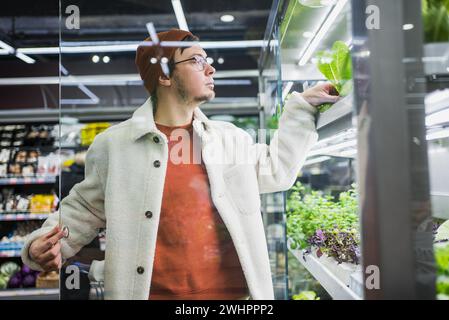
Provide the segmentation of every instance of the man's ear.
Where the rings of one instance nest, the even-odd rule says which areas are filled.
[[[171,85],[171,81],[169,77],[168,78],[165,74],[161,76],[160,76],[158,81],[161,86],[164,86],[169,87]]]

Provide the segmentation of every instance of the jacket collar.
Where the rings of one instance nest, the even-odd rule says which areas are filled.
[[[143,136],[149,133],[159,133],[154,121],[153,112],[153,108],[150,97],[148,98],[145,103],[136,110],[133,115],[131,119],[132,131],[132,137],[133,141],[137,140]],[[193,127],[201,137],[203,132],[203,131],[208,129],[210,125],[210,121],[204,113],[203,113],[198,106],[194,111],[193,116]]]

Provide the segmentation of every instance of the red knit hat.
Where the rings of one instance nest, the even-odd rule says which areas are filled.
[[[170,61],[173,57],[177,48],[179,47],[169,47],[157,45],[150,46],[140,45],[137,49],[136,57],[135,61],[142,80],[144,81],[144,85],[150,94],[152,94],[156,88],[158,83],[159,77],[164,75],[160,63],[160,58],[165,57]],[[193,34],[187,31],[176,29],[172,29],[168,31],[157,33],[159,41],[182,41],[188,36],[193,36]],[[153,57],[158,59],[158,62],[154,64],[150,61]],[[152,41],[150,36],[143,41]]]

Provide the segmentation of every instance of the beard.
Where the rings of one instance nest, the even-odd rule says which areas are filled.
[[[196,96],[192,98],[193,101],[198,103],[202,103],[211,101],[215,96],[215,92],[213,91],[208,95]]]
[[[173,78],[175,81],[175,88],[178,95],[181,100],[182,101],[187,104],[201,104],[212,100],[215,96],[215,93],[212,89],[210,94],[204,95],[193,96],[189,96],[187,92],[186,87],[183,81],[175,74],[173,74]]]

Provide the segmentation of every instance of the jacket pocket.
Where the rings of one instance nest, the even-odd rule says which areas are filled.
[[[223,176],[227,188],[226,192],[241,213],[248,215],[258,213],[260,213],[260,209],[261,205],[259,193],[257,177],[253,166],[245,165],[236,165],[224,171]]]

